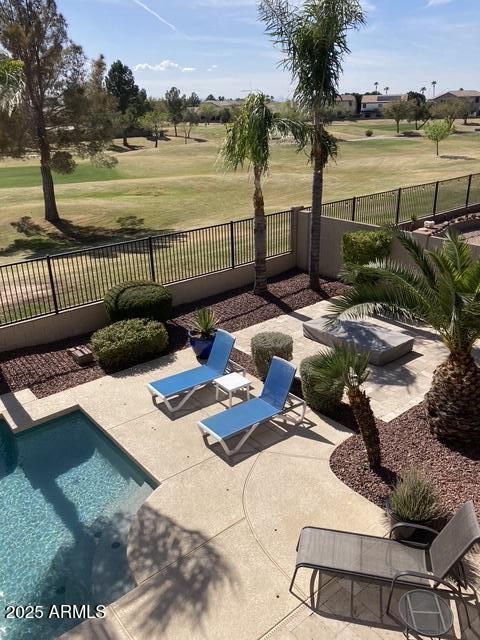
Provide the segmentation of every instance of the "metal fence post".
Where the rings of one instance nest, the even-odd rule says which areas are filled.
[[[401,208],[402,188],[399,188],[398,191],[397,201],[396,212],[396,218],[395,223],[398,227],[399,221]]]
[[[352,200],[352,218],[351,218],[353,222],[355,221],[356,211],[357,198],[355,195]]]
[[[155,282],[156,280],[155,265],[153,249],[153,241],[151,235],[148,239],[149,253],[150,262],[151,280]]]
[[[52,294],[52,299],[54,307],[55,313],[58,314],[59,312],[58,304],[53,273],[51,263],[51,259],[50,255],[47,255],[47,266],[49,277]]]
[[[438,198],[439,188],[439,181],[437,181],[435,187],[434,199],[433,208],[434,219],[435,219],[437,211]]]
[[[466,202],[465,207],[467,208],[469,205],[471,189],[471,187],[473,176],[474,175],[470,174],[468,181],[466,197]]]
[[[232,220],[230,223],[230,236],[231,258],[231,268],[234,269],[235,267],[235,244],[234,227],[234,223]]]

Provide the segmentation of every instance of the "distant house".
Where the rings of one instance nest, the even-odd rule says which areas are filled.
[[[432,100],[435,104],[439,104],[454,100],[460,99],[468,102],[471,106],[471,116],[480,116],[480,91],[474,90],[464,90],[462,89],[457,91],[450,91],[438,96]]]
[[[196,107],[195,111],[199,114],[201,123],[205,121],[205,117],[206,116],[202,115],[201,108],[202,105],[211,105],[216,109],[216,113],[212,117],[210,121],[213,122],[221,122],[223,119],[223,115],[226,110],[231,112],[233,108],[241,106],[244,101],[242,100],[225,100],[221,101],[217,100],[205,100],[200,107]]]
[[[355,96],[351,94],[342,94],[337,96],[336,100],[338,111],[338,115],[357,115],[357,102]]]
[[[406,99],[405,95],[392,94],[390,95],[365,95],[362,97],[361,108],[361,114],[365,117],[377,117],[381,116],[382,112],[386,105],[394,102],[398,102]]]

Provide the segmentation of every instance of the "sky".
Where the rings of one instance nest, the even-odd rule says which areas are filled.
[[[87,55],[93,57],[103,52],[109,64],[118,58],[133,69],[137,83],[152,96],[160,98],[171,85],[188,94],[195,90],[203,99],[210,93],[231,98],[242,97],[252,90],[260,90],[279,99],[290,98],[292,89],[290,75],[279,65],[281,55],[264,32],[264,27],[257,17],[256,0],[57,0],[58,7],[67,18],[71,38],[83,46]],[[342,93],[374,91],[374,83],[378,81],[381,92],[388,85],[390,94],[422,89],[425,85],[431,97],[433,79],[437,81],[437,94],[459,88],[480,90],[479,44],[480,40],[480,0],[362,0],[367,20],[366,26],[348,37],[351,53],[344,61],[344,72],[339,89]]]

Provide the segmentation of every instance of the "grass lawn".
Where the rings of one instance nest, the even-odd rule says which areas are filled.
[[[58,205],[63,221],[58,228],[44,222],[41,186],[37,160],[33,158],[23,161],[0,161],[0,264],[95,244],[113,242],[133,236],[119,229],[117,218],[133,214],[144,221],[139,235],[155,234],[167,230],[184,229],[251,216],[252,185],[246,173],[226,174],[216,164],[217,151],[224,133],[223,126],[213,125],[194,129],[195,139],[186,144],[179,138],[160,143],[158,150],[146,139],[131,139],[136,150],[124,151],[118,142],[114,149],[118,164],[114,170],[98,169],[82,161],[73,175],[55,177]],[[424,139],[393,138],[395,123],[380,120],[333,125],[332,129],[342,140],[338,161],[329,166],[326,173],[326,200],[332,200],[478,172],[480,165],[480,135],[455,135],[441,145],[441,158],[435,157],[433,144]],[[270,212],[310,203],[311,171],[305,155],[296,153],[292,145],[275,142],[270,174],[265,183],[266,206]],[[368,127],[375,131],[374,139],[366,139],[364,133]]]

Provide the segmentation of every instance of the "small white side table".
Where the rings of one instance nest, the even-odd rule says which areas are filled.
[[[251,382],[244,376],[238,373],[232,373],[213,380],[216,388],[216,399],[218,402],[219,396],[219,391],[221,390],[229,396],[229,407],[232,408],[232,397],[234,392],[245,389],[247,400],[250,399],[250,392]]]

